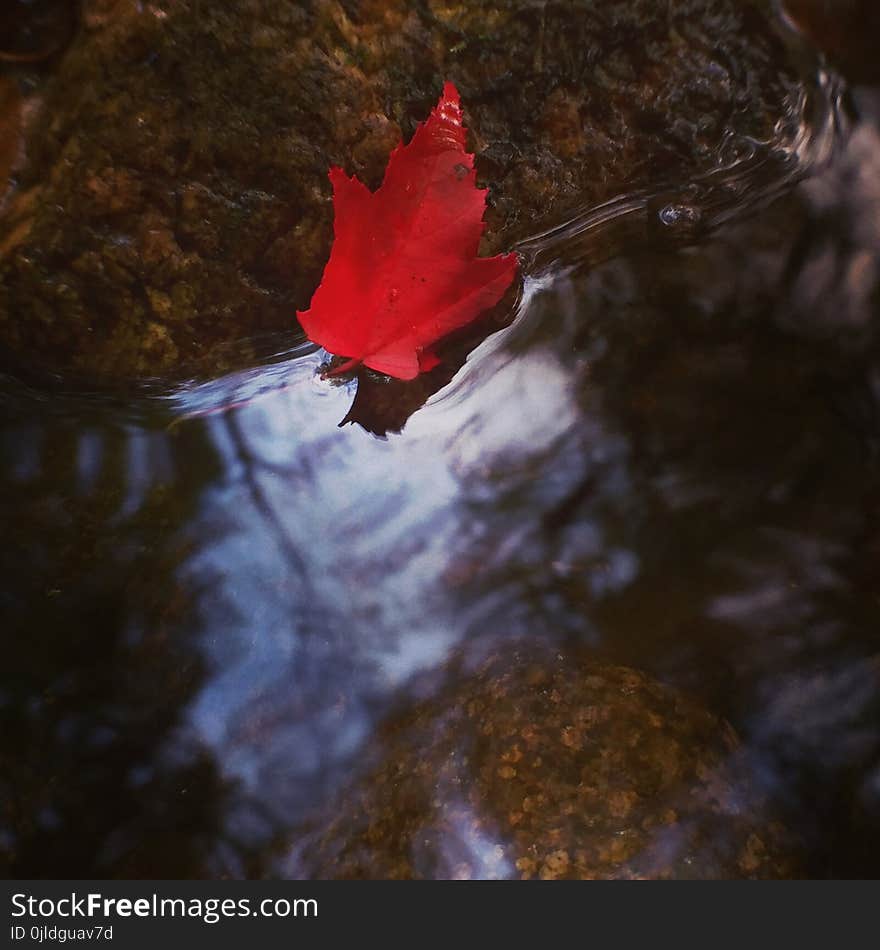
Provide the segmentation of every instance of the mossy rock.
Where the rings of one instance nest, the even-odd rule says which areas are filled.
[[[782,828],[769,817],[765,803],[745,778],[736,737],[729,726],[694,701],[632,669],[599,664],[585,657],[533,651],[495,654],[461,682],[390,722],[368,755],[372,763],[356,783],[339,797],[299,854],[300,874],[320,878],[419,879],[478,878],[571,879],[620,878],[772,878],[792,875],[793,865]]]
[[[44,107],[29,136],[28,157],[0,223],[0,344],[9,360],[96,382],[218,374],[256,358],[260,337],[297,341],[296,310],[306,308],[328,255],[333,226],[328,167],[337,164],[376,187],[392,147],[426,117],[447,78],[461,91],[481,185],[491,187],[483,252],[494,252],[624,190],[701,174],[717,166],[723,143],[773,140],[778,123],[795,112],[799,88],[766,5],[736,0],[589,0],[553,5],[514,0],[450,3],[431,0],[231,0],[227,2],[95,0],[85,5],[81,29],[44,92]]]

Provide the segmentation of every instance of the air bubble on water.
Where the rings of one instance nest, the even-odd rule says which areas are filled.
[[[668,204],[659,211],[659,219],[664,226],[678,228],[684,227],[689,228],[699,225],[702,219],[702,212],[699,207],[685,204]]]

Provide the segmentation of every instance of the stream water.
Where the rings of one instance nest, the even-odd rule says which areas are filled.
[[[299,823],[356,772],[360,751],[390,708],[406,705],[419,674],[440,668],[458,648],[526,638],[576,644],[683,688],[732,722],[749,751],[756,775],[803,844],[805,873],[814,877],[876,875],[880,842],[880,489],[880,362],[875,342],[880,262],[880,142],[877,95],[858,91],[844,136],[833,81],[823,75],[814,90],[822,105],[789,143],[791,174],[763,179],[722,155],[711,183],[664,183],[655,194],[628,195],[522,247],[531,269],[514,324],[479,346],[453,381],[410,418],[402,433],[379,439],[356,425],[338,427],[352,400],[352,385],[320,378],[322,354],[307,344],[231,377],[122,399],[0,376],[0,608],[4,647],[0,696],[0,850],[13,877],[234,876],[279,874]]]

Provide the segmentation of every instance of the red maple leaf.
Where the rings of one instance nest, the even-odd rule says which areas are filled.
[[[328,173],[334,190],[334,239],[328,263],[307,311],[296,314],[308,337],[332,353],[349,358],[334,374],[362,365],[406,381],[439,364],[432,345],[450,332],[469,323],[500,300],[516,275],[518,260],[515,252],[486,259],[477,256],[487,192],[475,186],[474,156],[466,151],[459,95],[453,83],[446,82],[440,99],[427,120],[418,126],[409,145],[398,145],[390,155],[382,185],[374,192],[336,166]]]

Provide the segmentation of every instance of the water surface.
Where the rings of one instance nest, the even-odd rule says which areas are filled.
[[[757,781],[767,789],[804,845],[806,873],[815,876],[874,875],[880,837],[880,603],[878,599],[880,379],[875,327],[880,277],[880,140],[876,97],[862,92],[846,147],[829,97],[817,123],[808,111],[790,175],[737,177],[744,167],[720,154],[717,181],[662,183],[655,194],[629,194],[523,246],[530,269],[514,324],[481,345],[450,384],[385,440],[340,422],[351,404],[353,385],[320,378],[323,354],[303,345],[249,371],[216,380],[116,398],[11,375],[0,378],[0,501],[4,537],[0,591],[3,638],[0,846],[17,877],[236,876],[281,873],[300,824],[357,771],[359,753],[383,716],[459,649],[527,637],[576,644],[685,688],[732,722],[749,750]],[[814,176],[791,191],[792,179],[809,170]]]

